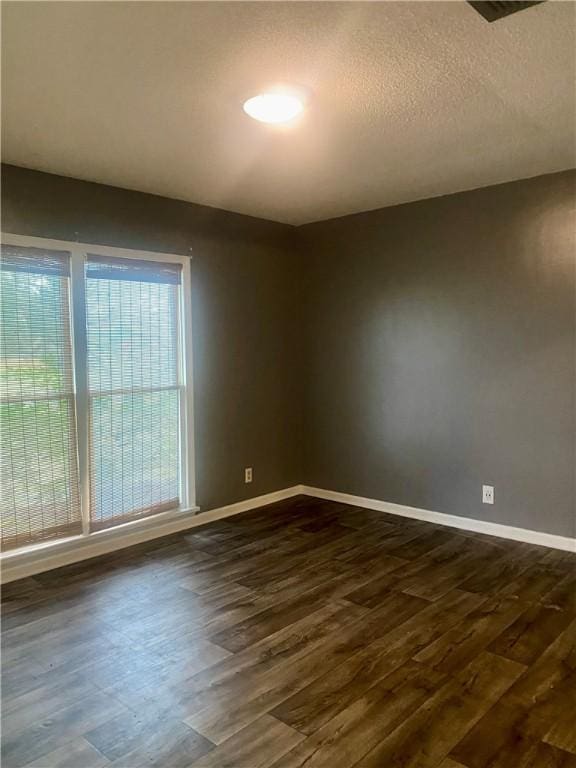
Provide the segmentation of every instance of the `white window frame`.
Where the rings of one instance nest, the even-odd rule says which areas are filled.
[[[25,557],[26,558],[44,550],[65,552],[93,542],[130,536],[142,529],[164,526],[174,518],[197,513],[195,470],[192,325],[191,274],[191,256],[138,250],[15,234],[2,232],[0,236],[2,244],[65,251],[70,253],[70,320],[74,367],[74,390],[82,521],[83,531],[81,535],[35,544],[2,553],[1,558],[4,563]],[[179,292],[178,319],[179,333],[178,344],[180,404],[180,506],[176,509],[120,524],[104,530],[89,532],[90,510],[88,463],[89,449],[88,419],[89,415],[89,397],[87,359],[87,340],[85,290],[85,265],[88,253],[104,256],[173,263],[182,265],[182,281]]]

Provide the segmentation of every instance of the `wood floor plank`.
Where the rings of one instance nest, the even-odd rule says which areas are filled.
[[[2,707],[2,728],[5,733],[20,732],[45,718],[46,713],[56,710],[59,704],[71,705],[76,702],[99,693],[97,686],[78,673],[62,674],[58,671],[57,676],[51,678],[52,684],[45,684],[35,688],[21,696],[4,701]]]
[[[227,701],[209,706],[193,714],[186,722],[213,741],[219,743],[261,715],[266,713],[312,683],[324,674],[324,669],[338,669],[341,662],[352,657],[368,644],[384,636],[422,609],[427,604],[408,595],[391,594],[389,603],[362,616],[342,627],[340,632],[327,638],[304,656],[285,666],[276,667],[258,681],[234,708],[230,708]],[[368,687],[376,681],[375,674],[366,678]],[[342,692],[338,700],[341,707],[346,706]]]
[[[566,699],[564,703],[561,688],[560,693],[560,703],[556,703],[555,707],[555,715],[548,723],[542,735],[543,740],[548,744],[570,753],[576,756],[576,729],[574,725],[574,720],[576,709],[576,677],[573,677],[564,688]],[[528,729],[531,724],[528,722]]]
[[[450,751],[466,733],[500,697],[524,671],[524,667],[514,662],[483,652],[476,659],[442,686],[418,709],[355,765],[359,768],[416,768],[434,768]]]
[[[2,747],[2,765],[11,768],[20,768],[58,749],[98,725],[126,712],[126,708],[106,694],[99,692],[62,707],[65,700],[56,703],[44,713],[44,717],[33,724],[4,733]]]
[[[111,762],[137,763],[137,755],[157,760],[156,751],[166,759],[165,744],[169,741],[175,746],[182,740],[199,757],[214,748],[212,743],[176,719],[160,719],[127,710],[123,713],[108,720],[97,727],[85,733],[84,739]]]
[[[440,602],[426,607],[382,637],[363,646],[357,653],[278,706],[272,712],[275,716],[303,733],[312,734],[326,723],[376,682],[409,660],[411,656],[434,640],[453,624],[457,623],[483,599],[457,592]]]
[[[379,595],[391,589],[400,590],[430,600],[436,600],[455,588],[469,576],[475,566],[479,568],[491,553],[486,551],[485,546],[480,553],[475,551],[472,543],[468,539],[455,535],[448,538],[444,537],[436,541],[437,546],[429,548],[424,556],[410,561],[374,580],[349,595],[349,600],[370,606],[378,603]],[[421,539],[410,539],[409,544],[416,543]],[[391,551],[398,552],[398,547]]]
[[[490,644],[490,650],[500,655],[526,665],[532,664],[554,641],[570,623],[573,617],[569,611],[561,611],[543,606],[535,603],[528,608]]]
[[[267,768],[306,737],[269,715],[264,715],[256,721],[221,743],[218,747],[203,757],[191,764],[193,768]]]
[[[501,637],[502,633],[526,610],[524,604],[514,598],[490,598],[467,615],[466,620],[449,629],[437,639],[414,656],[415,660],[426,664],[440,671],[453,672],[472,660],[481,651],[488,647],[491,642]]]
[[[572,752],[568,752],[543,742],[541,742],[533,748],[533,752],[527,756],[529,760],[526,764],[526,768],[529,766],[539,766],[539,768],[576,768],[576,755]]]
[[[495,755],[490,763],[490,768],[509,768],[510,764],[517,768],[576,768],[576,755],[522,735],[518,735],[506,744],[505,748]]]
[[[331,768],[337,764],[340,768],[351,768],[373,747],[431,695],[441,680],[441,676],[414,662],[409,661],[378,682],[281,759],[274,764],[274,768]]]
[[[553,590],[564,575],[561,570],[554,565],[539,562],[531,565],[512,581],[510,584],[503,586],[501,593],[516,597],[528,602],[535,602],[544,599]]]
[[[426,569],[409,583],[403,587],[405,592],[430,600],[436,600],[451,590],[462,586],[463,582],[472,574],[483,569],[494,558],[494,551],[490,549],[475,551],[474,546],[459,544],[459,551],[447,559],[435,564],[431,568]],[[427,555],[433,563],[434,552]]]
[[[415,570],[420,571],[426,566],[420,562],[399,561],[397,565],[384,573],[346,594],[346,599],[369,608],[373,608],[379,605],[381,601],[387,598],[391,590],[402,591],[402,585],[411,575]]]
[[[176,716],[184,719],[200,709],[241,698],[258,689],[259,682],[273,669],[308,653],[331,637],[337,638],[339,632],[357,616],[363,615],[366,610],[347,605],[329,604],[313,614],[265,639],[243,652],[236,654],[209,668],[175,684],[170,682],[159,689],[156,684],[148,685],[138,680],[134,689],[127,688],[126,682],[111,691],[119,700],[136,711],[153,714],[158,717]]]
[[[40,679],[46,674],[46,669],[33,659],[22,658],[8,665],[5,660],[2,653],[2,702],[19,696],[38,687]]]
[[[576,615],[576,565],[568,575],[567,575],[548,593],[542,598],[541,602],[547,607],[570,612]]]
[[[306,566],[299,563],[287,572],[283,572],[273,579],[268,573],[255,588],[251,588],[257,595],[274,595],[276,602],[284,602],[299,596],[305,591],[309,591],[329,583],[346,572],[346,565],[335,560],[330,560]],[[243,584],[249,583],[249,580],[243,580]]]
[[[238,623],[229,629],[225,629],[210,636],[211,641],[232,652],[237,652],[245,649],[262,639],[312,613],[328,601],[333,601],[345,595],[357,580],[361,581],[369,578],[365,574],[351,575],[344,573],[329,580],[310,590],[304,588],[299,595],[290,599],[280,601],[276,600],[274,604]],[[383,566],[388,567],[387,563]]]
[[[459,587],[466,591],[487,594],[498,594],[536,562],[533,555],[530,551],[523,550],[519,552],[515,550],[511,552],[507,551],[502,552],[483,568],[470,575]]]
[[[254,592],[247,587],[235,582],[227,582],[223,584],[217,584],[201,594],[197,594],[199,601],[199,606],[205,609],[214,611],[237,601],[252,597],[254,596]],[[195,594],[193,578],[187,576],[179,580],[179,584],[182,588],[190,590]]]
[[[574,692],[576,688],[576,555],[303,496],[6,585],[2,595],[2,704],[3,768],[193,768],[199,766],[246,768],[354,768],[575,768]]]
[[[186,607],[182,605],[171,613],[169,609],[163,610],[163,615],[155,617],[151,616],[140,622],[129,621],[120,625],[120,631],[132,640],[156,652],[173,649],[173,643],[177,638],[187,636],[187,640],[193,643],[201,640],[210,641],[213,636],[227,628],[234,626],[252,616],[263,612],[275,602],[273,596],[253,594],[249,597],[243,597],[216,609],[211,607],[199,608],[195,603]]]
[[[105,768],[110,765],[110,761],[106,758],[87,742],[84,738],[79,738],[52,752],[39,758],[32,762],[27,764],[26,768],[65,768]]]
[[[30,605],[39,602],[44,596],[44,589],[34,577],[31,577],[11,583],[9,588],[3,590],[1,612],[3,621],[6,620],[9,614],[20,610],[29,610]]]
[[[572,699],[576,676],[576,620],[574,620],[554,642],[483,717],[452,751],[450,755],[471,768],[488,768],[499,752],[511,748],[522,735],[542,740],[563,722],[561,735],[569,739],[571,725],[562,720],[567,711],[573,712]]]
[[[147,733],[141,735],[134,749],[110,763],[115,768],[141,768],[145,766],[149,768],[188,768],[197,759],[208,753],[214,747],[211,743],[181,722],[175,722],[165,721],[150,728]]]
[[[424,531],[418,536],[389,550],[390,555],[403,559],[414,560],[425,556],[442,545],[451,542],[455,537],[454,533],[446,529],[441,529],[436,526],[432,526]]]

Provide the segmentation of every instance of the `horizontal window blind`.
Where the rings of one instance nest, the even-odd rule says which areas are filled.
[[[86,267],[86,273],[89,278],[114,279],[137,282],[156,283],[175,285],[181,285],[181,264],[162,262],[156,262],[132,258],[108,257],[89,254]]]
[[[0,268],[1,329],[0,334],[0,403],[2,544],[4,548],[18,547],[33,542],[77,534],[82,530],[79,493],[69,298],[70,256],[67,252],[3,245],[1,251]]]
[[[182,269],[179,264],[107,257],[89,253],[86,265],[86,305],[88,357],[89,419],[90,512],[92,529],[106,528],[126,521],[176,508],[180,503],[180,423],[181,393],[179,335],[179,290]]]
[[[1,543],[4,549],[21,547],[39,541],[81,535],[194,503],[193,474],[190,457],[191,404],[185,384],[190,374],[190,362],[181,346],[184,333],[181,306],[189,317],[188,267],[184,260],[154,259],[108,249],[105,255],[77,243],[60,243],[4,234],[0,257],[0,510],[2,517]]]

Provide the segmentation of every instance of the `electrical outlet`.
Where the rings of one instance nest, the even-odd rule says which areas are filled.
[[[250,466],[249,468],[245,468],[245,483],[251,483],[253,479],[253,470]]]
[[[482,503],[487,504],[494,505],[494,487],[489,485],[482,485]]]

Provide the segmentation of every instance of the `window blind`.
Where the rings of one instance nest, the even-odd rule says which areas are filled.
[[[86,267],[87,278],[115,279],[128,281],[180,285],[181,281],[181,265],[176,263],[156,262],[132,258],[108,257],[89,254]]]
[[[179,458],[180,412],[179,287],[181,280],[181,265],[142,260],[105,257],[89,253],[86,265],[86,301],[89,402],[89,473],[91,529],[104,528],[178,507],[180,503],[180,463]]]
[[[69,300],[70,258],[67,252],[2,245],[0,265],[0,435],[2,542],[4,548],[18,547],[33,542],[77,534],[82,531],[79,494]]]

